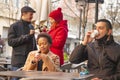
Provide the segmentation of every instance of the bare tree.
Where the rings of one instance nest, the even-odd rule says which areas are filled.
[[[109,9],[108,8],[106,14],[107,12],[107,16],[106,17],[110,19],[113,27],[115,28],[113,29],[118,29],[120,25],[120,6],[119,8],[120,4],[118,2],[114,7],[114,4],[113,3],[108,5],[110,6]]]
[[[114,32],[114,37],[117,42],[120,42],[120,37],[118,29],[119,31],[120,29],[120,3],[117,2],[115,5],[113,3],[109,4],[109,9],[108,7],[106,14],[108,15],[106,16],[105,17],[111,20],[112,25],[114,29],[113,34]]]

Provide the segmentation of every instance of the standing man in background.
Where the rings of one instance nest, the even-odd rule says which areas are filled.
[[[12,24],[9,29],[8,34],[8,42],[9,46],[11,46],[13,48],[12,53],[12,61],[11,59],[12,70],[14,71],[23,66],[25,62],[29,52],[33,50],[36,50],[37,49],[36,44],[35,38],[34,35],[35,32],[33,26],[31,26],[31,21],[33,17],[33,13],[35,13],[35,12],[31,7],[25,6],[21,9],[21,19],[18,21]]]

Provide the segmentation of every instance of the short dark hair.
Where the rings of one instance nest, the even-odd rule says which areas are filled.
[[[105,22],[107,24],[107,28],[110,29],[112,29],[112,25],[110,21],[106,19],[100,19],[96,22]]]
[[[47,39],[50,44],[52,44],[52,38],[51,37],[48,33],[42,32],[37,36],[37,44],[39,39],[39,38],[43,37]]]

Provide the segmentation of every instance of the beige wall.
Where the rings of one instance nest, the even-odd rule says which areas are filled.
[[[8,47],[7,38],[8,31],[10,24],[9,25],[10,22],[13,23],[13,21],[6,18],[0,17],[0,32],[1,36],[4,40],[5,44],[4,49],[4,53],[1,55],[4,57],[11,57],[11,47],[9,45]]]

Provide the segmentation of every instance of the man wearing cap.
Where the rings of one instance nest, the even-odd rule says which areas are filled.
[[[33,17],[33,13],[35,13],[35,12],[31,7],[25,6],[21,9],[21,18],[20,20],[16,22],[11,25],[10,26],[8,33],[8,42],[9,46],[11,46],[13,48],[12,53],[12,61],[11,59],[12,70],[15,70],[23,66],[25,62],[29,52],[33,50],[36,50],[37,49],[35,40],[34,35],[35,32],[33,26],[29,25],[31,24],[31,21]]]

